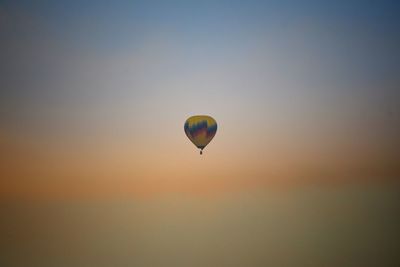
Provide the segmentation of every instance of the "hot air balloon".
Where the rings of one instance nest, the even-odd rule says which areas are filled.
[[[200,149],[200,154],[202,154],[203,149],[208,145],[215,135],[217,130],[217,124],[215,120],[211,117],[206,115],[198,115],[190,117],[186,120],[184,126],[184,130],[187,136],[196,147]]]

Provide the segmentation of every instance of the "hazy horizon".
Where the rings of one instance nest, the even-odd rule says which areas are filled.
[[[397,266],[400,261],[395,252],[399,245],[397,233],[400,183],[400,30],[399,5],[394,1],[40,1],[0,1],[0,201],[5,239],[1,243],[0,266],[164,266],[163,261],[172,266],[351,266]],[[185,135],[183,127],[186,118],[198,114],[210,115],[218,122],[218,131],[202,156]],[[111,256],[102,263],[100,255],[107,255],[108,248]],[[212,248],[214,237],[217,241],[216,254]]]

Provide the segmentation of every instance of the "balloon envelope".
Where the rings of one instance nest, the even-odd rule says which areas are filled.
[[[192,142],[195,145],[200,149],[203,150],[206,145],[212,140],[216,133],[217,129],[217,123],[212,117],[204,115],[198,115],[190,117],[186,121],[184,127],[185,132],[187,136]]]

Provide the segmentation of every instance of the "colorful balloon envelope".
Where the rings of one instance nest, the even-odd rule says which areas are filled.
[[[202,150],[208,145],[215,135],[217,130],[217,123],[212,117],[204,115],[197,115],[191,117],[187,119],[184,125],[184,129],[187,136],[196,147],[200,149],[200,154],[202,154]]]

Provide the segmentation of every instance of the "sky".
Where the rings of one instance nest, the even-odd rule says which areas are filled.
[[[326,183],[359,180],[396,180],[399,176],[399,57],[398,6],[395,2],[347,1],[331,3],[308,1],[295,2],[285,1],[203,1],[199,3],[188,1],[131,1],[111,2],[71,1],[67,3],[55,1],[4,1],[0,7],[1,29],[1,132],[3,167],[9,178],[2,181],[2,194],[14,197],[72,194],[117,194],[119,190],[156,191],[159,183],[168,191],[188,182],[188,188],[199,182],[205,187],[241,186],[233,177],[258,187],[269,183]],[[219,124],[217,136],[207,148],[205,156],[201,159],[182,131],[185,119],[196,114],[212,115]],[[79,183],[80,192],[73,192]]]
[[[396,218],[400,173],[400,16],[400,5],[395,1],[49,1],[23,1],[0,1],[0,203],[9,213],[4,213],[4,229],[9,229],[9,246],[0,243],[8,254],[5,266],[70,266],[99,265],[76,248],[69,259],[63,252],[67,243],[70,249],[80,242],[92,253],[108,249],[100,244],[120,242],[120,250],[111,251],[120,261],[110,258],[110,265],[163,266],[162,259],[171,260],[171,266],[191,266],[184,260],[175,262],[183,252],[196,258],[198,266],[231,266],[231,259],[240,266],[308,266],[348,266],[339,260],[350,254],[349,266],[381,266],[400,262],[395,256]],[[202,155],[185,135],[183,127],[187,117],[200,114],[212,116],[218,122],[218,131]],[[140,243],[158,239],[151,234],[155,228],[163,243],[143,246],[137,263],[127,256],[136,234],[142,233]],[[223,263],[213,262],[215,255],[208,248],[208,242],[213,236],[219,241]],[[292,234],[282,237],[291,244],[285,244],[277,233],[269,239],[263,225]],[[270,258],[264,258],[259,247],[270,247]],[[91,236],[71,237],[67,233],[81,233],[83,228]],[[280,262],[277,255],[289,255],[293,262]],[[232,234],[248,243],[236,244],[230,239]],[[173,255],[166,253],[170,240],[179,240],[171,248]],[[67,230],[55,240],[45,229],[59,233]],[[308,260],[316,248],[318,256],[312,264]],[[350,233],[348,239],[340,239],[341,229]],[[204,255],[197,259],[195,240]],[[18,259],[21,251],[27,254],[26,263]],[[136,230],[128,227],[138,220],[142,223]],[[361,230],[353,222],[368,222]],[[187,218],[199,218],[207,210],[205,217],[195,222]],[[308,238],[313,229],[317,229],[312,242]],[[97,216],[105,218],[96,229]],[[149,265],[147,257],[161,261]],[[194,238],[191,242],[183,237],[194,233]],[[356,257],[367,251],[370,258]],[[376,244],[386,251],[374,251]],[[373,255],[386,261],[372,261]],[[163,219],[172,228],[163,228]],[[255,226],[249,218],[260,220]],[[337,224],[325,224],[335,218]],[[337,207],[350,205],[345,211]],[[111,234],[95,239],[104,232]],[[304,250],[293,244],[304,244]],[[387,221],[375,221],[376,216]],[[225,230],[219,223],[229,225]]]

